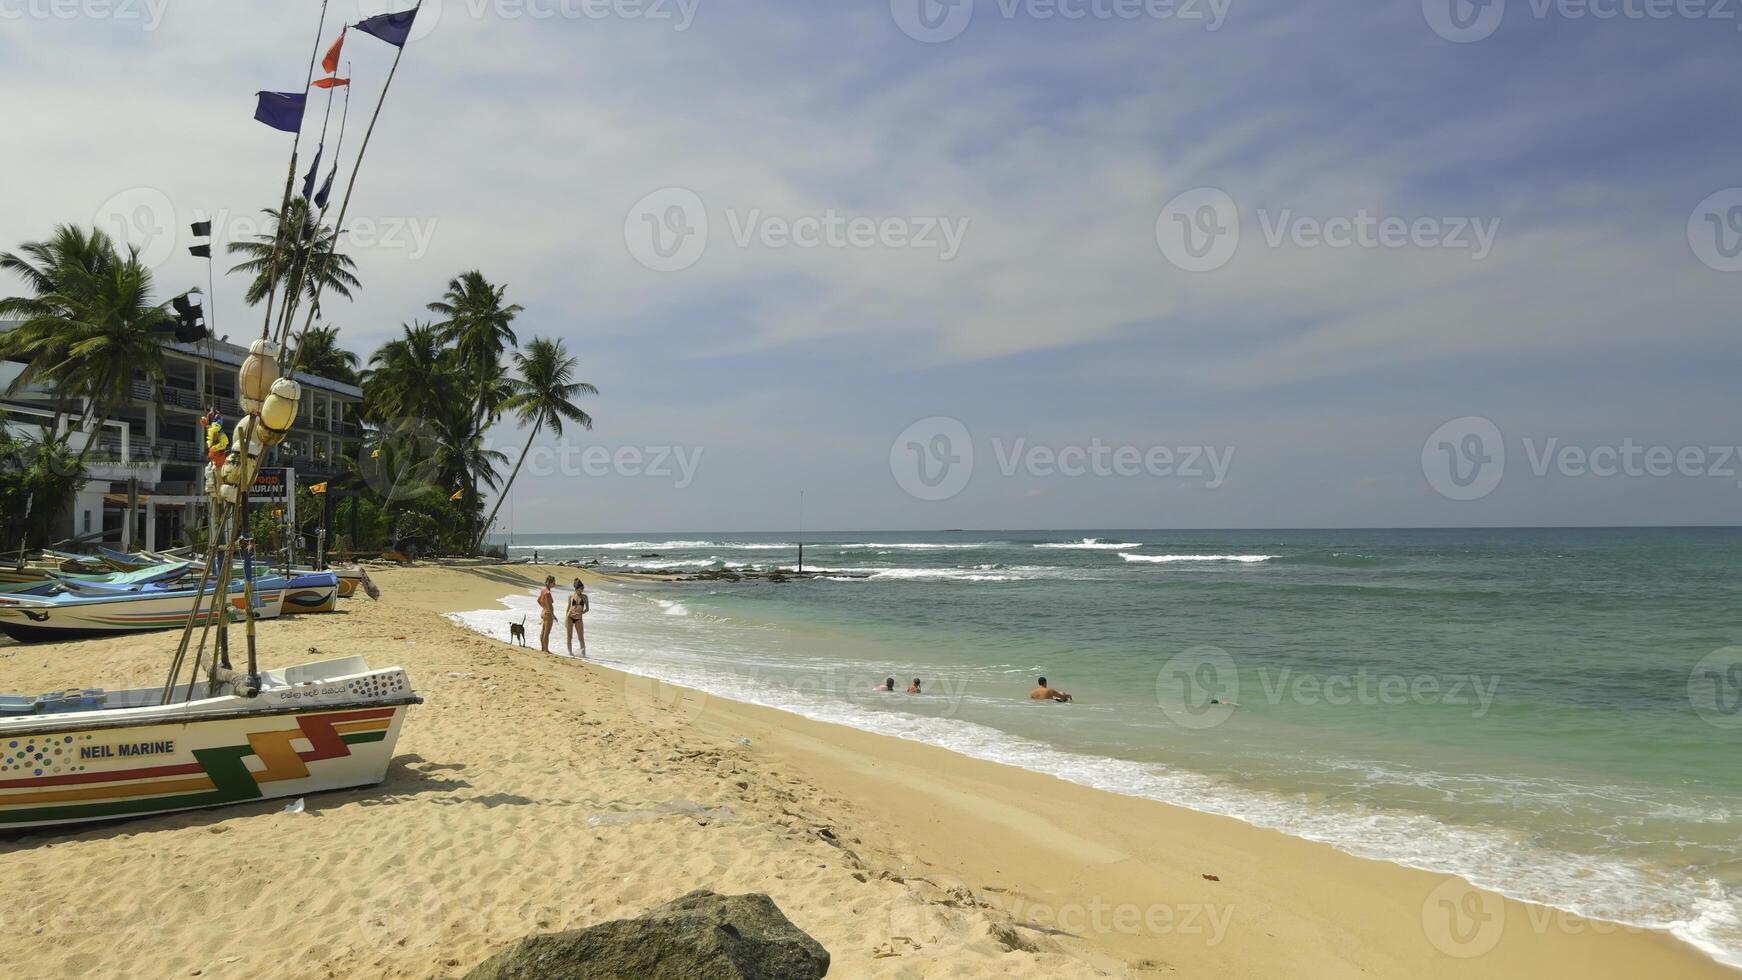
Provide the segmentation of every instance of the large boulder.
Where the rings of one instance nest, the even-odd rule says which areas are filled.
[[[634,919],[607,922],[585,929],[532,936],[500,952],[467,973],[464,980],[818,980],[827,974],[831,956],[820,944],[790,922],[766,894],[725,896],[699,889]]]

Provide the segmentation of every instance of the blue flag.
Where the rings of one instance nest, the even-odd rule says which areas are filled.
[[[316,155],[303,181],[301,193],[305,200],[310,200],[314,190],[314,184],[317,177],[321,158],[324,151],[324,143],[317,150]]]
[[[335,162],[322,186],[313,198],[313,202],[318,209],[324,210],[327,206],[336,176],[337,163]]]
[[[417,13],[417,7],[410,10],[383,14],[368,18],[354,25],[357,29],[380,39],[397,47],[403,47],[407,40]]]
[[[300,132],[306,101],[306,93],[289,93],[259,92],[255,119],[277,130],[293,133]]]

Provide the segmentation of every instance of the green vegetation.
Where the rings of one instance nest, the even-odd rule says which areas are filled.
[[[437,322],[409,324],[364,362],[340,346],[336,327],[313,327],[293,338],[287,359],[298,371],[358,385],[363,389],[363,439],[356,458],[343,460],[344,474],[331,480],[333,550],[375,550],[407,546],[424,553],[476,553],[521,468],[502,478],[509,457],[492,447],[488,434],[507,413],[530,430],[521,458],[543,431],[562,436],[565,423],[591,429],[592,419],[573,402],[597,390],[574,379],[578,364],[561,342],[533,337],[522,351],[512,324],[524,309],[507,299],[507,289],[473,269],[449,280],[442,298],[427,305]],[[132,247],[122,252],[104,232],[62,225],[51,238],[0,255],[0,269],[24,281],[26,295],[0,299],[0,318],[22,322],[0,338],[0,358],[25,365],[5,394],[29,387],[48,392],[56,417],[40,440],[0,434],[0,548],[42,547],[84,478],[86,458],[100,442],[54,435],[69,418],[95,432],[134,396],[135,381],[160,382],[164,375],[161,343],[176,321],[166,302],[155,302],[153,276]],[[283,217],[268,209],[272,231],[228,248],[242,259],[231,271],[250,277],[245,297],[252,306],[275,294],[288,304],[280,322],[288,323],[294,306],[314,301],[318,289],[347,298],[359,287],[353,259],[334,250],[337,236],[297,198]],[[264,508],[250,519],[261,550],[279,548],[280,526]],[[315,522],[328,499],[311,494],[299,499],[299,523]],[[498,494],[486,515],[485,491]]]

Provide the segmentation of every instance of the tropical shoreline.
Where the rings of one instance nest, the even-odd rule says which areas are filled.
[[[611,668],[536,652],[483,637],[443,618],[532,588],[550,568],[487,565],[379,570],[384,601],[351,600],[339,614],[262,623],[271,650],[344,649],[406,667],[428,701],[411,714],[385,785],[308,797],[304,814],[283,813],[283,800],[6,838],[0,848],[22,883],[0,907],[11,920],[39,923],[0,962],[15,973],[57,976],[130,969],[154,975],[255,976],[453,976],[522,935],[626,916],[695,887],[765,892],[834,954],[836,976],[1336,976],[1729,976],[1733,973],[1668,934],[1600,923],[1474,889],[1460,880],[1359,857],[1232,819],[1106,792],[939,748],[652,682]],[[295,848],[336,862],[313,870],[312,888],[325,895],[298,927],[326,950],[308,963],[151,912],[174,890],[257,929],[306,899],[294,881],[232,864],[235,848]],[[54,646],[0,645],[17,685],[47,687],[72,672],[113,685],[158,673],[158,634]],[[82,875],[119,860],[146,882],[119,905],[80,893]],[[1443,915],[1445,904],[1477,913],[1460,933]],[[124,949],[179,947],[138,962]],[[580,572],[597,589],[623,580]]]

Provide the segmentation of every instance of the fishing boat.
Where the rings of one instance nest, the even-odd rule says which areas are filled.
[[[157,559],[148,557],[142,554],[132,554],[116,551],[103,547],[99,547],[98,552],[102,562],[118,572],[130,572],[148,568],[161,563]]]
[[[338,576],[331,571],[298,573],[290,577],[284,588],[283,613],[286,615],[335,612],[338,593]]]
[[[91,593],[61,592],[49,595],[0,594],[0,632],[22,642],[43,642],[182,628],[202,615],[196,607],[205,606],[204,616],[217,620],[206,599],[214,590],[208,589],[202,594],[190,589]]]
[[[194,566],[186,562],[155,565],[133,571],[122,572],[118,571],[99,574],[65,573],[51,573],[50,579],[63,585],[74,586],[80,585],[105,586],[122,589],[157,583],[168,583],[186,576],[194,570]]]
[[[151,583],[140,585],[120,585],[107,583],[66,582],[57,586],[69,594],[89,596],[115,595],[129,593],[165,594],[186,592],[191,594],[192,586],[179,583]],[[281,613],[287,580],[281,575],[256,575],[254,582],[256,619],[276,619]],[[228,592],[232,606],[241,611],[244,607],[245,585],[238,580],[232,582]],[[5,586],[0,586],[0,594],[4,594]],[[208,585],[208,595],[213,587]]]
[[[174,687],[166,699],[160,689],[115,691],[79,690],[28,697],[0,696],[0,829],[30,828],[179,811],[372,784],[383,780],[408,706],[421,703],[402,668],[372,670],[357,656],[262,672],[254,689],[243,675],[220,669],[216,688],[203,680]]]
[[[256,580],[254,584],[254,614],[256,619],[275,619],[282,616],[287,580],[280,576],[267,576]],[[246,608],[245,590],[238,583],[234,588],[230,600],[234,609],[245,614]]]

